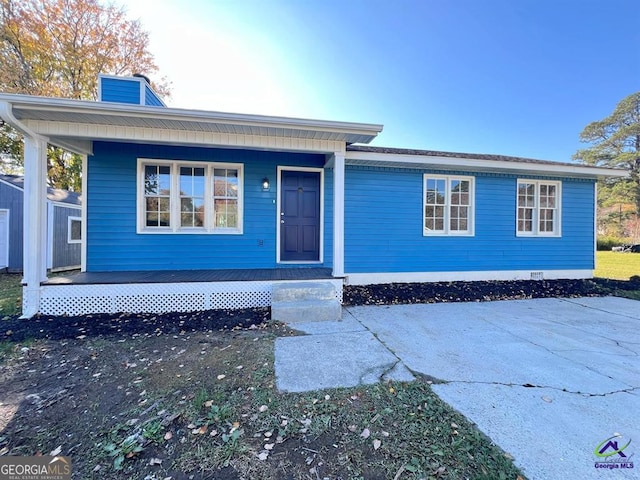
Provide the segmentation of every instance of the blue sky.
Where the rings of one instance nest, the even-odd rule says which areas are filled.
[[[640,89],[640,10],[634,0],[191,0],[127,0],[123,2],[132,18],[139,18],[150,33],[150,45],[161,71],[172,83],[172,98],[166,103],[174,107],[384,124],[384,129],[373,145],[511,155],[565,161],[580,147],[579,133],[587,123],[607,116],[622,98]]]

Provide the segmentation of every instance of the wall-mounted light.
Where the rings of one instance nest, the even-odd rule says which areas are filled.
[[[263,191],[268,191],[270,188],[270,183],[268,178],[266,176],[262,181],[262,187]]]

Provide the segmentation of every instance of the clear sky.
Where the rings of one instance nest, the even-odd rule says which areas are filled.
[[[166,101],[172,107],[384,124],[384,129],[372,145],[511,155],[565,161],[580,147],[579,133],[587,123],[607,116],[622,98],[640,89],[640,5],[637,0],[166,0],[121,0],[132,18],[139,18],[150,35],[150,47],[164,76],[172,82],[172,97]]]

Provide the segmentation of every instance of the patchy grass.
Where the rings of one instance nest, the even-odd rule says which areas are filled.
[[[189,478],[243,479],[270,478],[312,479],[319,478],[415,479],[518,478],[519,474],[508,455],[501,451],[463,417],[435,396],[428,382],[388,383],[299,394],[280,393],[275,389],[273,346],[276,336],[296,334],[278,325],[240,330],[182,332],[178,334],[147,333],[32,342],[28,347],[15,344],[0,365],[0,454],[22,455],[47,454],[61,445],[62,455],[71,455],[77,479],[166,478],[185,480]]]
[[[21,310],[22,294],[22,288],[21,286],[22,274],[16,274],[0,273],[0,318],[6,316],[20,314]]]
[[[629,280],[630,277],[640,275],[640,254],[636,253],[627,253],[607,251],[598,251],[596,254],[596,269],[594,273],[595,277],[625,280]]]

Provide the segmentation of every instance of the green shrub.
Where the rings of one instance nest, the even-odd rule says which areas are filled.
[[[611,236],[601,236],[597,238],[597,251],[611,251],[612,247],[620,246],[624,244],[632,243],[630,239],[622,238]]]

